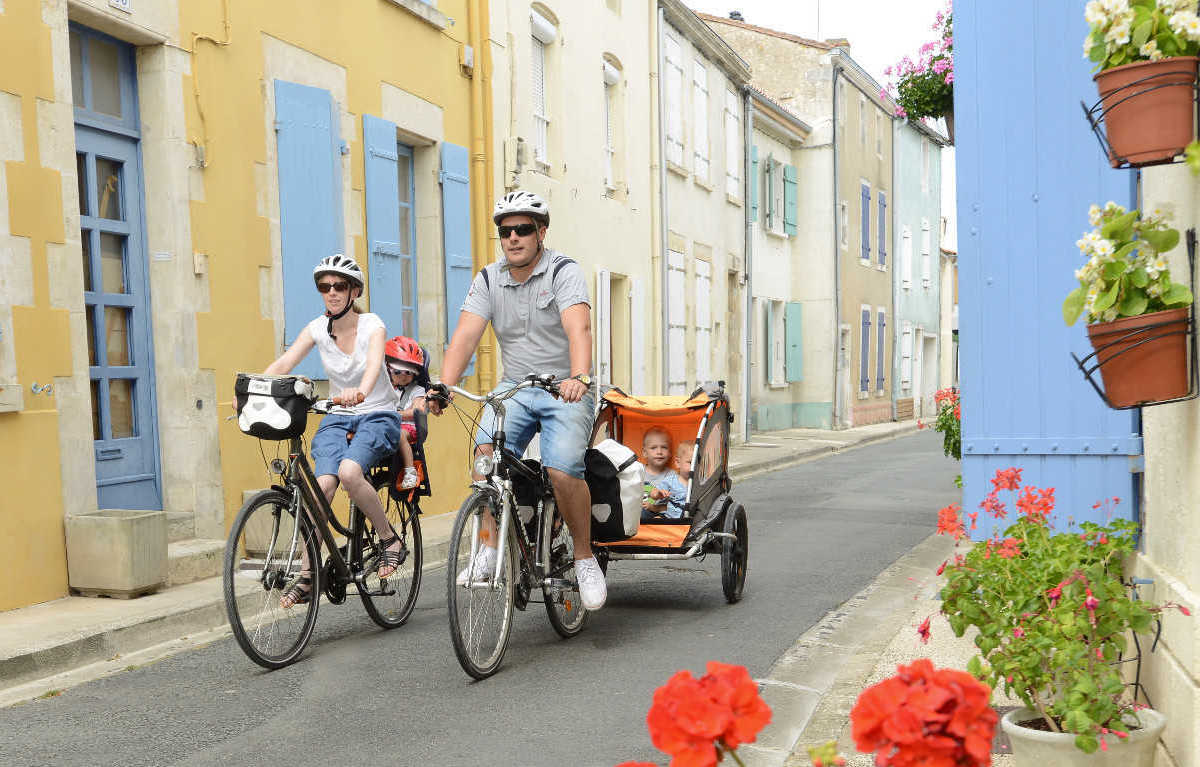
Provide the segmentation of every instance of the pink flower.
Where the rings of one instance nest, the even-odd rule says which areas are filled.
[[[1047,591],[1047,595],[1050,599],[1050,605],[1052,609],[1061,597],[1062,591],[1061,585],[1058,585]]]
[[[1090,588],[1086,588],[1087,597],[1084,602],[1084,606],[1089,612],[1093,612],[1099,607],[1099,601],[1094,596]]]
[[[1101,737],[1099,741],[1101,751],[1107,752],[1108,748],[1107,742]]]
[[[946,72],[945,80],[945,84],[949,85],[953,84],[954,80],[954,75],[953,71]]]
[[[944,571],[948,562],[948,560],[942,563],[937,569],[935,574],[941,576]]]
[[[927,643],[931,637],[930,622],[930,618],[926,617],[922,623],[917,628],[917,632],[921,639],[922,643]]]
[[[1025,637],[1025,632],[1022,628],[1018,626],[1013,629],[1013,635],[1015,639],[1021,639]]]
[[[1103,653],[1101,648],[1096,648],[1095,650],[1095,654],[1098,660],[1103,660]]]
[[[1183,615],[1191,617],[1191,611],[1187,607],[1182,605],[1178,605],[1178,608]]]

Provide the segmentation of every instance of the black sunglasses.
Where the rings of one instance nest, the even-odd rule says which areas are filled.
[[[538,227],[532,223],[524,223],[517,225],[501,225],[497,227],[500,239],[507,239],[514,231],[519,236],[524,237],[533,234]]]
[[[335,282],[317,282],[317,290],[322,294],[328,293],[331,290],[341,293],[347,291],[349,287],[349,281],[339,281]]]

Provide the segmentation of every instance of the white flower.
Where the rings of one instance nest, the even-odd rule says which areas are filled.
[[[1114,244],[1109,240],[1100,238],[1098,242],[1093,245],[1093,249],[1097,256],[1104,257],[1111,256],[1115,251]]]
[[[1196,39],[1195,35],[1200,34],[1200,20],[1194,12],[1181,10],[1175,13],[1169,18],[1168,23],[1172,30],[1178,34],[1186,36],[1192,39]]]
[[[1146,288],[1147,294],[1152,297],[1157,298],[1161,296],[1161,291],[1158,282],[1152,278],[1152,280]]]
[[[1126,23],[1116,22],[1105,35],[1105,40],[1118,46],[1127,45],[1130,41],[1130,25]]]
[[[1092,204],[1089,209],[1088,216],[1090,225],[1097,226],[1100,224],[1102,211],[1098,205]]]
[[[1122,215],[1127,212],[1125,208],[1110,200],[1105,204],[1104,211],[1107,213],[1113,213],[1116,215]]]
[[[1115,306],[1105,311],[1101,316],[1101,321],[1105,322],[1109,322],[1113,321],[1117,318],[1118,314],[1118,310]]]
[[[1152,217],[1158,221],[1163,222],[1170,221],[1174,215],[1174,205],[1170,203],[1162,203],[1154,208],[1152,212]]]
[[[1083,237],[1088,243],[1090,248],[1094,248],[1102,239],[1098,231],[1092,229],[1092,231],[1085,233]]]
[[[1168,13],[1187,9],[1195,4],[1191,0],[1157,0],[1157,6],[1163,13]]]
[[[1108,16],[1099,0],[1092,0],[1085,5],[1085,20],[1091,26],[1100,26],[1108,23]]]
[[[1140,47],[1139,51],[1140,55],[1153,59],[1155,54],[1159,53],[1156,40],[1151,40]]]
[[[1128,0],[1099,0],[1103,9],[1112,15],[1116,15],[1130,12],[1130,8]]]

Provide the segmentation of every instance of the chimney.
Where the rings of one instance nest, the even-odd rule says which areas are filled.
[[[736,21],[743,22],[744,20],[742,13],[739,10],[729,11],[729,18]]]

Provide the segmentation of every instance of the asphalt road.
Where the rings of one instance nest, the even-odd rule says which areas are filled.
[[[939,435],[923,432],[756,477],[734,486],[733,495],[747,507],[751,537],[750,566],[743,602],[730,606],[722,599],[718,558],[680,563],[614,563],[609,570],[609,603],[574,640],[559,640],[539,603],[517,615],[503,670],[489,681],[473,682],[459,667],[450,645],[444,599],[444,569],[427,573],[418,607],[406,626],[384,633],[369,621],[356,598],[340,606],[322,605],[315,639],[300,662],[281,671],[265,672],[245,658],[231,639],[68,690],[63,695],[0,710],[0,765],[227,765],[310,765],[533,766],[614,765],[627,760],[667,761],[650,743],[644,720],[654,689],[680,668],[702,673],[708,659],[743,664],[758,678],[810,625],[871,582],[875,576],[934,530],[937,510],[955,499],[956,464],[942,456]]]

